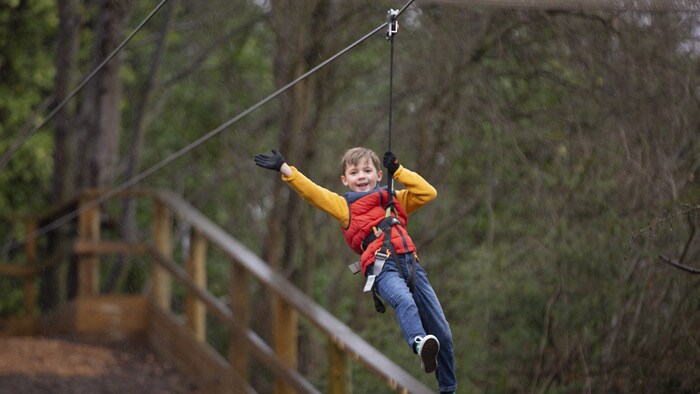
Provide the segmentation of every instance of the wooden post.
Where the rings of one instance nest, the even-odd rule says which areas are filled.
[[[37,229],[37,222],[33,219],[28,219],[25,223],[25,232],[26,236],[25,247],[26,267],[36,267],[37,247],[36,237],[34,237],[34,233]],[[23,283],[24,303],[24,308],[25,316],[34,316],[36,312],[36,285],[37,275],[33,275],[25,278]]]
[[[298,327],[298,313],[287,303],[276,294],[273,298],[273,334],[275,351],[283,362],[289,367],[295,370],[298,370],[298,351],[297,347]],[[276,379],[274,390],[275,394],[288,394],[295,393],[293,389],[287,385],[280,379]]]
[[[78,230],[78,238],[84,241],[98,241],[100,238],[100,210],[99,205],[94,204],[95,194],[88,191],[80,200],[79,209],[81,213],[79,217]],[[95,255],[81,255],[78,261],[78,297],[92,296],[99,294],[99,258]]]
[[[250,315],[249,308],[249,302],[247,282],[247,272],[242,266],[233,261],[230,263],[230,291],[232,318],[241,327],[248,328]],[[249,351],[248,342],[244,335],[235,330],[231,330],[231,339],[229,345],[229,360],[232,371],[231,376],[237,375],[245,382],[249,382]]]
[[[194,284],[206,291],[207,287],[206,260],[207,244],[206,240],[199,231],[193,228],[190,235],[190,254],[187,263],[187,271]],[[190,292],[187,296],[186,305],[187,325],[196,338],[200,341],[204,342],[206,338],[206,309],[204,303],[198,299],[195,295]]]
[[[172,258],[172,245],[171,241],[172,235],[172,215],[168,209],[160,203],[156,201],[154,205],[153,232],[154,245],[157,251],[167,258]],[[154,304],[170,312],[171,306],[172,278],[167,270],[154,262],[152,266],[152,297]]]
[[[328,394],[348,394],[352,393],[352,389],[350,375],[350,370],[347,356],[337,344],[331,341],[329,344],[329,385]]]

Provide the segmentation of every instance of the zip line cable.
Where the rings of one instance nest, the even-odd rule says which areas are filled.
[[[13,145],[0,158],[0,171],[2,171],[11,158],[13,154],[56,114],[60,110],[101,70],[145,25],[160,9],[169,0],[162,0],[151,12],[124,40],[88,75],[37,125],[29,131],[23,135],[20,135]]]
[[[254,111],[322,68],[334,61],[386,27],[389,22],[385,22],[348,46],[279,89],[222,124],[151,167],[87,203],[80,208],[66,214],[29,234],[19,243],[8,249],[13,250],[28,240],[35,239],[48,233],[76,218],[87,211],[102,204],[118,194],[132,187],[215,136],[225,129],[236,123]],[[415,0],[411,0],[396,14],[397,18]]]

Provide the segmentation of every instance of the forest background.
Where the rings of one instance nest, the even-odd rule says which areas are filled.
[[[392,148],[406,167],[418,171],[439,191],[437,200],[413,214],[409,228],[454,332],[459,383],[463,392],[695,392],[700,385],[700,283],[692,268],[700,269],[700,241],[696,233],[700,195],[700,13],[671,10],[490,8],[463,2],[417,1],[402,15],[400,32],[396,38]],[[401,7],[403,2],[358,0],[169,1],[84,88],[0,165],[0,214],[31,214],[89,187],[111,187],[130,179],[230,119],[384,22],[387,9]],[[291,163],[320,184],[341,193],[339,158],[347,148],[363,144],[381,155],[387,148],[389,47],[381,32],[205,143],[145,179],[137,186],[173,190],[281,271],[300,288],[395,361],[432,386],[433,377],[421,375],[391,316],[377,314],[346,267],[355,257],[345,245],[336,222],[304,203],[274,175],[253,165],[253,155],[277,147]],[[1,0],[0,11],[0,154],[8,152],[155,8],[156,1]],[[139,289],[145,279],[139,264],[105,276],[104,289]],[[141,239],[150,231],[131,207],[123,207],[119,223],[126,238]],[[18,305],[16,293],[0,281],[0,314],[11,313]],[[209,260],[210,283],[226,286],[226,261]],[[325,361],[322,350],[302,352],[308,374]],[[370,378],[357,376],[356,391],[374,390]],[[2,259],[11,259],[12,246],[3,240]],[[2,240],[11,239],[14,228],[3,228]],[[686,271],[672,267],[667,260],[688,266]],[[51,290],[42,302],[51,304]]]

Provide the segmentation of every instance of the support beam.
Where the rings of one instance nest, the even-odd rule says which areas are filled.
[[[231,269],[230,276],[231,320],[236,322],[238,326],[248,329],[250,316],[247,280],[247,274],[241,265],[232,260],[230,265]],[[248,339],[235,330],[231,330],[231,339],[229,345],[229,359],[230,367],[245,381],[250,381],[249,370],[250,351]]]
[[[298,330],[298,312],[279,296],[275,295],[273,298],[273,329],[274,345],[275,351],[288,368],[294,370],[298,370],[298,350],[297,346]],[[294,393],[293,389],[280,379],[275,379],[274,394],[290,394]]]
[[[172,235],[172,213],[163,205],[157,202],[154,206],[153,231],[154,246],[161,255],[168,259],[172,256],[172,245],[171,241]],[[171,306],[172,278],[167,270],[162,267],[158,264],[152,264],[152,294],[153,302],[158,306],[167,311],[171,311]]]
[[[197,287],[203,290],[207,290],[206,258],[207,246],[206,240],[197,229],[192,229],[191,233],[190,250],[190,255],[187,264],[187,268],[188,274]],[[187,326],[197,339],[202,342],[205,342],[206,336],[206,309],[204,303],[198,299],[195,294],[188,292],[186,303]]]
[[[329,362],[329,383],[328,394],[348,394],[352,393],[352,382],[350,378],[351,372],[347,354],[340,348],[338,343],[329,342],[329,352],[328,356]]]
[[[37,229],[37,224],[36,220],[27,220],[25,223],[25,232],[26,236],[25,249],[25,255],[26,261],[25,266],[29,268],[35,268],[37,261],[37,246],[36,237],[32,236]],[[36,291],[37,275],[32,275],[24,278],[23,288],[24,296],[24,308],[25,316],[34,316],[36,312]]]
[[[100,237],[100,205],[92,203],[96,197],[93,193],[87,193],[80,199],[79,209],[80,215],[78,221],[78,237],[80,241],[89,242],[99,241]],[[78,261],[78,297],[92,296],[99,294],[99,257],[96,255],[81,255]]]

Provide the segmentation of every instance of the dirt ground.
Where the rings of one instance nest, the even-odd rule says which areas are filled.
[[[198,393],[197,387],[180,374],[175,367],[160,359],[144,345],[135,343],[115,344],[86,344],[62,338],[0,337],[0,393],[14,394],[19,393],[25,394],[46,393],[57,394],[74,393]]]

